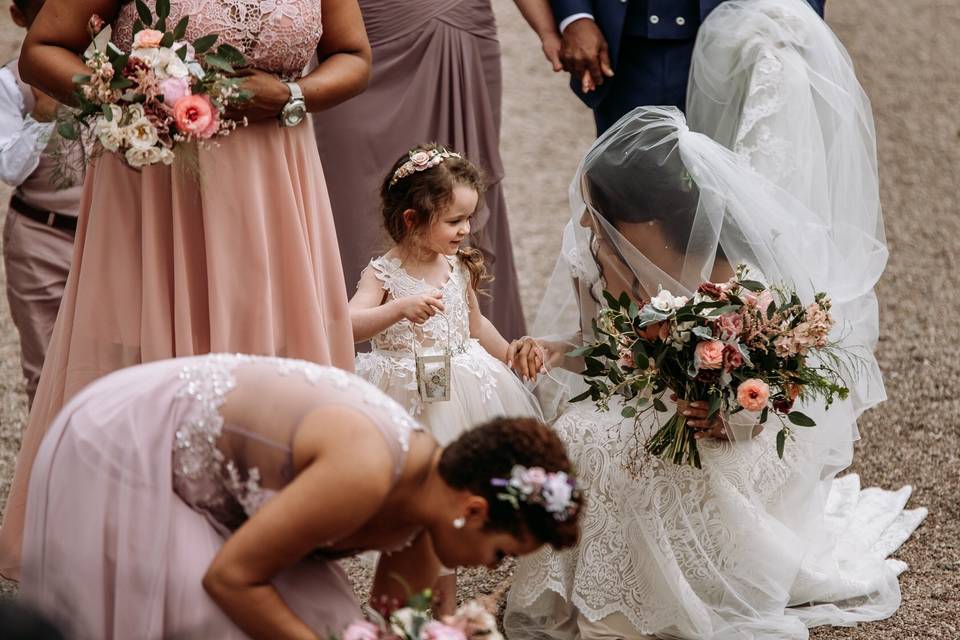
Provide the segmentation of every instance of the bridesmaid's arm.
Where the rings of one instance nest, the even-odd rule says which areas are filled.
[[[284,601],[271,582],[275,577],[323,545],[342,540],[357,530],[379,510],[391,488],[393,464],[386,442],[365,416],[348,407],[333,406],[319,409],[306,417],[294,440],[294,467],[300,470],[292,482],[271,499],[227,540],[210,565],[203,580],[203,588],[236,625],[254,640],[319,640],[322,636],[308,627]],[[363,451],[362,458],[353,454]]]
[[[308,111],[314,112],[323,110],[345,101],[363,92],[369,82],[371,70],[371,52],[361,13],[356,0],[323,0],[323,35],[317,48],[318,66],[310,73],[298,81],[303,91]]]
[[[20,72],[23,80],[63,103],[75,105],[73,76],[89,74],[90,70],[82,60],[81,55],[90,44],[91,39],[86,27],[92,14],[97,14],[107,23],[111,23],[119,13],[120,0],[47,0],[32,25],[23,44],[19,64]]]
[[[553,66],[553,70],[558,72],[562,70],[559,55],[561,44],[561,36],[557,28],[557,24],[548,0],[515,0],[515,4],[529,25],[537,34],[541,41],[544,55]]]

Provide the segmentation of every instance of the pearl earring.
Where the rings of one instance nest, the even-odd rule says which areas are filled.
[[[455,529],[462,529],[465,525],[466,522],[464,517],[459,517],[455,519],[454,519],[452,524]]]

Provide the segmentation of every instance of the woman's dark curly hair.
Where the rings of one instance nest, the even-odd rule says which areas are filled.
[[[538,420],[530,418],[498,418],[466,432],[444,449],[439,464],[439,473],[448,485],[484,497],[489,505],[487,529],[505,531],[517,536],[528,533],[539,541],[559,550],[575,545],[579,535],[579,517],[583,510],[583,495],[575,492],[574,499],[578,506],[576,514],[563,521],[559,521],[541,505],[519,502],[519,508],[497,496],[503,489],[492,484],[492,479],[509,479],[514,466],[541,467],[548,473],[562,471],[571,475],[572,467],[563,443],[555,432]]]
[[[446,158],[437,166],[411,174],[393,182],[394,173],[410,159],[412,151],[430,151],[443,148],[435,143],[426,143],[419,146],[397,159],[388,172],[380,187],[381,212],[385,229],[395,243],[401,244],[412,236],[426,233],[432,223],[453,204],[455,187],[461,185],[474,189],[478,195],[478,209],[482,204],[486,185],[481,171],[466,158]],[[458,251],[458,256],[470,272],[472,286],[476,291],[487,277],[482,254],[474,248],[463,248]],[[415,212],[414,222],[409,227],[403,215],[408,209]]]

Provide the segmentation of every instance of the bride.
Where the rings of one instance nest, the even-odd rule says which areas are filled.
[[[504,621],[510,638],[634,638],[649,635],[684,638],[807,638],[807,627],[823,624],[848,624],[890,616],[901,602],[897,577],[906,565],[886,559],[924,518],[924,510],[903,511],[911,489],[861,491],[856,476],[834,477],[850,463],[861,399],[881,392],[859,373],[876,369],[870,349],[846,340],[845,328],[858,324],[848,305],[834,307],[841,337],[858,362],[848,375],[855,392],[829,409],[806,405],[802,410],[816,420],[817,428],[799,430],[783,461],[777,457],[771,429],[745,441],[726,442],[723,425],[707,423],[701,408],[692,424],[701,431],[702,471],[647,457],[629,468],[624,461],[636,444],[633,421],[621,419],[619,405],[600,413],[590,402],[568,405],[555,423],[590,496],[578,549],[568,553],[542,552],[520,563]],[[583,161],[572,186],[573,218],[565,230],[563,254],[540,314],[553,322],[543,334],[590,337],[591,322],[601,309],[603,289],[644,301],[663,289],[690,296],[701,280],[726,280],[736,264],[747,264],[756,277],[795,288],[806,302],[819,290],[841,300],[848,296],[856,275],[848,245],[837,244],[830,226],[796,199],[745,165],[740,157],[701,134],[689,131],[680,112],[672,108],[640,108],[627,115],[596,142]],[[553,397],[559,401],[582,388],[578,377],[555,368]],[[540,339],[537,345],[555,360],[570,349],[559,339]],[[658,426],[652,418],[641,423],[641,442]]]

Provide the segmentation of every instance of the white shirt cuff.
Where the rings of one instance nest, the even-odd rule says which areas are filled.
[[[559,26],[559,30],[562,34],[565,29],[572,23],[576,21],[581,19],[585,19],[594,20],[594,15],[587,13],[577,13],[569,16],[560,22]]]

